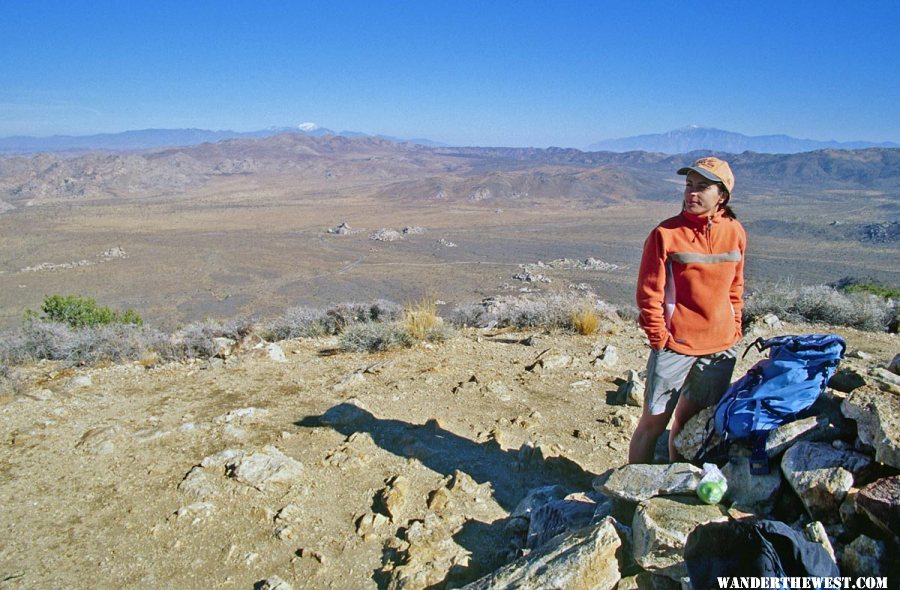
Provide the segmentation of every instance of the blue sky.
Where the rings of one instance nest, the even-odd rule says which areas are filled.
[[[531,1],[246,1],[0,1],[0,135],[88,134],[155,127],[251,130],[312,121],[329,128],[476,145],[583,147],[602,139],[666,131],[688,125],[711,126],[752,135],[783,133],[813,139],[900,141],[900,1],[691,2],[651,0],[605,2]]]

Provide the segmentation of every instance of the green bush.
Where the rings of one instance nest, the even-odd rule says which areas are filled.
[[[866,293],[875,295],[887,299],[900,299],[900,290],[872,284],[855,284],[842,288],[841,290],[846,293]]]
[[[73,328],[89,327],[112,324],[128,324],[138,326],[143,326],[143,320],[134,310],[118,311],[105,306],[99,306],[94,299],[72,295],[52,295],[45,297],[40,309],[40,314],[31,310],[26,310],[26,320],[37,319],[47,322],[56,322],[66,324]]]

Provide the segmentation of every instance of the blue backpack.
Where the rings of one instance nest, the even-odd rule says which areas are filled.
[[[754,346],[761,352],[769,349],[769,358],[760,360],[741,378],[730,386],[718,403],[711,419],[716,432],[720,435],[724,448],[734,440],[749,439],[752,447],[751,467],[752,473],[768,473],[768,458],[765,452],[765,443],[768,432],[797,418],[799,414],[813,405],[833,375],[847,347],[842,336],[831,335],[786,335],[764,340],[759,338],[746,349],[744,355]],[[705,442],[697,456],[712,456]]]

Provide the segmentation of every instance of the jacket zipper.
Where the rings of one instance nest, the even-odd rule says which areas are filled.
[[[707,249],[709,254],[712,254],[711,233],[712,228],[713,224],[712,218],[709,218],[706,228],[706,233]]]

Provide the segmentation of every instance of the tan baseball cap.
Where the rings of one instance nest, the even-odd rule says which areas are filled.
[[[692,171],[697,173],[706,178],[715,182],[722,182],[730,195],[732,193],[735,181],[734,176],[728,163],[715,157],[706,157],[698,160],[691,166],[681,168],[676,173],[680,175],[686,175]]]

